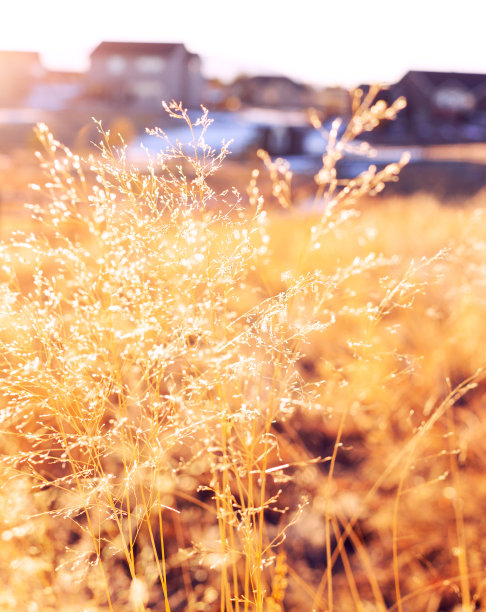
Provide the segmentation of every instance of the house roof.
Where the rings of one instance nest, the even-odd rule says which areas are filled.
[[[454,81],[459,82],[469,88],[473,89],[479,86],[483,86],[486,81],[486,74],[450,72],[424,71],[419,71],[413,70],[406,73],[402,80],[419,78],[426,79],[429,84],[435,87],[443,85],[446,81]]]
[[[152,55],[166,55],[170,54],[177,49],[182,48],[186,51],[184,44],[180,43],[161,43],[139,42],[130,42],[104,41],[95,48],[91,54],[91,57],[110,54],[137,55],[145,54]]]
[[[426,99],[430,97],[434,91],[443,88],[459,88],[471,92],[478,101],[486,97],[486,74],[449,72],[419,71],[410,71],[395,85],[399,87],[403,85],[408,86],[412,84],[419,95]]]
[[[303,91],[310,89],[305,85],[295,81],[288,77],[283,75],[255,75],[257,76],[240,77],[235,80],[235,84],[243,84],[246,86],[253,84],[257,86],[263,86],[277,84],[277,83],[282,84],[284,83],[290,85],[299,89]]]
[[[438,88],[450,86],[453,87],[461,87],[473,92],[478,97],[483,97],[486,92],[486,74],[449,72],[417,71],[409,71],[400,81],[397,85],[408,83],[412,83],[425,94]]]

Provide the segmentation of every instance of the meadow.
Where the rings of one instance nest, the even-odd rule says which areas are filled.
[[[290,168],[260,152],[261,163],[240,193],[224,180],[226,149],[211,152],[200,138],[189,146],[161,141],[161,152],[143,172],[134,169],[100,126],[100,148],[83,158],[57,142],[45,125],[38,128],[39,164],[45,178],[31,188],[27,213],[8,201],[2,209],[0,367],[0,609],[7,611],[249,611],[468,612],[485,609],[486,527],[481,513],[486,504],[484,384],[486,333],[486,195],[446,207],[429,196],[374,198],[398,177],[407,158],[378,172],[374,166],[352,181],[338,181],[335,165],[354,139],[400,111],[402,99],[390,108],[356,97],[353,118],[341,139],[337,127],[328,137],[321,171],[316,175],[314,205],[295,206]],[[166,107],[175,120],[192,125],[181,106]],[[24,176],[18,174],[11,190],[19,194]],[[210,118],[204,112],[199,121],[210,130]]]

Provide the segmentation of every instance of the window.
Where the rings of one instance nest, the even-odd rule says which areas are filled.
[[[144,74],[156,74],[161,72],[164,70],[166,62],[162,57],[156,56],[142,56],[137,59],[135,63],[136,69],[140,72]]]
[[[110,74],[115,75],[121,75],[124,71],[126,67],[126,61],[121,55],[115,54],[108,57],[107,62],[107,67]]]
[[[466,112],[474,109],[476,102],[474,94],[466,89],[459,86],[444,86],[437,91],[434,97],[436,106],[440,109],[445,111],[460,112]]]

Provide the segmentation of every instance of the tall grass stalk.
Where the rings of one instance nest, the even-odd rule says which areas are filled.
[[[161,139],[161,154],[147,160],[147,171],[130,166],[126,147],[115,148],[101,125],[98,152],[83,160],[57,141],[43,124],[36,130],[44,151],[38,157],[48,180],[35,188],[45,200],[31,207],[36,232],[15,234],[2,248],[1,416],[2,462],[10,482],[27,483],[33,510],[30,522],[45,517],[50,534],[64,543],[52,553],[58,572],[48,593],[58,602],[72,594],[66,586],[67,575],[85,585],[84,595],[92,610],[163,610],[282,611],[290,581],[301,584],[309,609],[343,610],[342,580],[334,575],[340,558],[350,599],[357,610],[366,610],[365,596],[380,610],[386,609],[384,589],[358,527],[359,513],[340,511],[336,496],[337,467],[348,425],[369,402],[364,391],[354,398],[346,397],[347,378],[358,377],[364,364],[376,361],[375,377],[385,361],[402,359],[383,346],[379,357],[368,348],[387,341],[376,336],[381,322],[422,293],[424,269],[436,260],[419,261],[397,274],[401,264],[394,255],[366,254],[346,263],[327,261],[327,271],[312,262],[358,213],[354,206],[361,197],[380,193],[387,182],[396,180],[408,157],[379,171],[373,166],[350,182],[338,178],[337,163],[349,149],[372,154],[370,147],[353,141],[385,120],[393,119],[405,103],[373,102],[378,91],[372,88],[367,96],[355,95],[353,116],[340,139],[337,122],[324,140],[327,146],[316,181],[317,193],[306,239],[299,244],[290,268],[274,275],[271,262],[276,248],[269,218],[284,219],[292,209],[291,172],[286,164],[259,153],[273,180],[273,193],[284,212],[271,212],[258,187],[258,172],[253,172],[246,204],[234,189],[215,194],[211,181],[228,154],[228,144],[215,152],[203,140],[211,122],[205,109],[194,124],[180,103],[164,106],[173,119],[187,125],[190,143],[170,143],[161,129],[150,132]],[[311,585],[299,577],[284,549],[310,502],[298,489],[299,473],[319,474],[323,468],[324,534],[321,577]],[[404,611],[400,586],[399,505],[418,446],[451,404],[448,398],[418,427],[362,498],[367,502],[402,465],[392,521],[396,607]],[[329,456],[309,451],[298,423],[307,419],[335,432]],[[464,606],[471,608],[464,516],[456,503],[460,585]],[[335,345],[335,357],[315,358],[327,374],[305,377],[306,351],[315,346],[318,352]],[[378,279],[375,293],[362,300],[356,285],[359,279]],[[321,131],[323,125],[315,115],[313,125]],[[454,463],[454,443],[446,451]]]

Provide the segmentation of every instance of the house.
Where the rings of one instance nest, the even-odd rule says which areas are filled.
[[[298,83],[287,77],[283,76],[262,76],[244,77],[238,77],[229,88],[229,94],[239,99],[243,105],[267,108],[286,109],[299,109],[307,107],[312,104],[312,89],[304,84]]]
[[[72,107],[73,103],[83,95],[84,75],[78,72],[58,71],[45,71],[43,77],[34,84],[29,94],[25,100],[25,107],[53,111],[65,110]]]
[[[486,74],[475,74],[447,72],[409,71],[400,81],[392,85],[378,96],[390,103],[402,95],[407,99],[407,107],[400,112],[396,120],[388,123],[375,134],[377,138],[395,142],[402,141],[408,144],[418,143],[424,144],[471,142],[486,141]]]
[[[337,86],[328,86],[316,91],[314,98],[314,105],[319,111],[321,118],[324,120],[338,116],[343,117],[351,117],[351,98],[349,89]]]
[[[39,54],[35,52],[13,51],[0,51],[0,107],[14,107],[23,106],[32,89],[41,79],[44,73]]]
[[[255,148],[263,148],[272,156],[293,156],[305,154],[305,142],[306,136],[312,129],[307,114],[304,110],[271,109],[252,107],[240,111],[239,116],[255,129],[255,137],[253,144]]]
[[[86,75],[86,89],[88,97],[104,103],[129,109],[137,109],[151,111],[160,109],[161,101],[175,99],[190,108],[199,106],[203,82],[201,71],[201,62],[199,56],[188,51],[182,43],[171,43],[106,42],[102,42],[90,55],[90,67]]]

